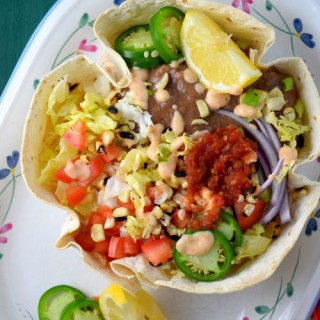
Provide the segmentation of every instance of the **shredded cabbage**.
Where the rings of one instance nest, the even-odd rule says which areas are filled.
[[[147,112],[144,111],[139,108],[134,106],[129,103],[127,98],[125,96],[124,98],[118,101],[115,106],[120,112],[123,118],[129,120],[127,121],[132,121],[138,124],[139,128],[139,134],[137,134],[138,141],[139,140],[147,137],[147,127],[153,125],[153,123],[151,119],[151,115]]]
[[[266,117],[266,121],[271,124],[276,128],[278,135],[281,141],[285,141],[290,142],[290,144],[293,148],[296,144],[295,140],[297,136],[304,133],[309,131],[311,128],[310,126],[306,125],[299,124],[293,121],[288,120],[287,118],[283,116],[277,117],[275,113],[276,112],[270,112]]]

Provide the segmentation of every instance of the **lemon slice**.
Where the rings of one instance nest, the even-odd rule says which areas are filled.
[[[120,286],[116,284],[112,284],[103,291],[99,298],[99,304],[101,311],[103,315],[106,320],[143,320],[147,319],[152,320],[166,320],[166,318],[163,314],[161,308],[154,298],[146,291],[142,289],[138,291],[136,295],[134,296]]]
[[[181,30],[181,35],[182,49],[188,65],[198,76],[200,80],[206,87],[222,93],[231,93],[236,90],[246,87],[258,79],[263,74],[250,60],[232,40],[230,35],[226,33],[208,16],[201,11],[193,10],[186,13]]]

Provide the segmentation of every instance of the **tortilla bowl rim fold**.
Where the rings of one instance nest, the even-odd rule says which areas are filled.
[[[128,0],[116,7],[111,7],[97,17],[94,24],[93,29],[96,36],[104,49],[102,56],[110,57],[110,48],[114,49],[114,40],[121,32],[132,26],[147,23],[154,12],[161,7],[170,5],[178,8],[184,12],[191,9],[198,9],[204,11],[220,25],[225,32],[235,35],[242,39],[249,40],[249,45],[253,48],[257,49],[253,55],[256,65],[260,66],[262,58],[275,41],[275,33],[274,29],[258,20],[250,15],[230,5],[223,4],[205,0],[159,0],[155,1],[151,0]],[[124,84],[130,83],[131,77],[128,73],[128,68],[123,59],[119,59],[120,55],[118,54],[111,54],[118,64],[121,71],[121,79],[127,78]],[[110,28],[107,37],[105,28],[109,25],[112,25],[111,30],[117,30],[110,33]],[[117,82],[120,87],[126,86],[121,84],[121,80]],[[249,27],[251,37],[247,36]],[[128,16],[130,16],[130,22],[128,23]],[[236,19],[229,18],[236,16]],[[121,17],[121,23],[118,22]]]

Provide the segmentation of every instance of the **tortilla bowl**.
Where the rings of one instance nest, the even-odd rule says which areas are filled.
[[[320,115],[319,96],[310,74],[304,62],[298,58],[290,58],[278,60],[269,64],[292,76],[295,82],[299,94],[305,105],[304,122],[309,124],[312,129],[305,137],[305,146],[300,150],[298,159],[292,166],[288,176],[288,187],[291,217],[291,221],[285,225],[280,236],[272,243],[266,252],[258,257],[243,264],[236,270],[223,279],[213,282],[197,282],[178,273],[171,273],[159,268],[152,267],[143,255],[118,259],[108,263],[103,255],[84,251],[75,241],[74,237],[79,232],[80,226],[79,215],[68,207],[59,203],[50,187],[37,184],[41,171],[39,156],[41,155],[42,142],[48,127],[48,117],[47,112],[52,90],[62,79],[66,79],[69,85],[80,84],[90,92],[95,92],[105,97],[111,89],[111,84],[115,87],[121,87],[122,82],[112,78],[108,72],[84,56],[80,56],[65,63],[44,77],[38,87],[31,104],[25,127],[22,149],[22,173],[26,183],[31,192],[40,199],[50,204],[55,205],[66,210],[68,217],[62,229],[61,235],[56,244],[57,249],[62,249],[72,246],[77,246],[82,253],[84,261],[94,269],[133,292],[139,289],[140,285],[145,285],[154,287],[165,286],[192,293],[224,293],[236,291],[252,286],[270,277],[277,268],[296,242],[306,221],[318,202],[320,195],[320,185],[297,173],[298,168],[304,163],[315,159],[320,153],[320,147],[318,143],[320,136],[320,128],[316,125]],[[258,58],[262,56],[265,50],[273,42],[273,32],[268,28],[264,28],[269,36],[257,46]],[[115,66],[119,72],[115,73],[120,80],[127,72],[121,63]],[[119,58],[110,47],[107,52],[112,62]],[[233,8],[216,5],[218,9],[228,15]],[[127,2],[130,9],[127,14],[133,10],[131,6],[137,2]],[[101,20],[106,16],[102,16],[97,21],[97,28]],[[134,24],[143,22],[134,20]],[[124,10],[125,6],[119,9]],[[103,40],[108,45],[107,40]]]

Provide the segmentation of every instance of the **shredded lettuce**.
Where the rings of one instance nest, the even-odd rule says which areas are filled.
[[[121,162],[120,165],[120,171],[126,173],[134,172],[137,171],[143,167],[144,163],[146,163],[148,159],[147,155],[147,151],[146,148],[134,148],[136,149],[131,149],[125,156]]]
[[[251,259],[265,252],[271,243],[272,239],[266,237],[262,235],[265,230],[261,224],[257,223],[249,229],[243,234],[243,242],[241,247],[237,248],[237,254],[234,260],[234,263],[237,264],[241,263],[245,258]]]
[[[147,184],[153,181],[154,182],[161,180],[160,176],[157,170],[153,169],[153,170],[146,169],[142,169],[131,174],[126,175],[126,180],[129,185],[137,192],[140,197],[144,197],[146,192],[146,188]]]
[[[50,117],[52,121],[52,123],[54,126],[57,120],[57,115],[55,109],[56,104],[60,104],[64,102],[69,94],[69,88],[67,80],[67,76],[64,76],[66,77],[60,79],[53,89],[49,97],[48,102],[48,106],[47,113]]]
[[[89,191],[85,197],[78,205],[73,208],[75,211],[79,213],[83,216],[88,218],[91,212],[97,210],[97,206],[96,197],[97,199],[96,191],[95,193],[92,189],[91,191]]]
[[[281,141],[285,142],[289,142],[292,147],[296,146],[296,142],[295,140],[297,136],[304,133],[309,131],[311,128],[310,126],[306,125],[299,124],[293,121],[288,120],[287,118],[283,116],[277,117],[275,113],[276,112],[270,112],[266,117],[266,121],[271,124],[276,128],[278,135]]]
[[[73,147],[62,139],[61,138],[60,145],[60,150],[56,157],[51,159],[45,166],[42,170],[38,179],[37,180],[37,184],[42,185],[49,187],[49,188],[54,186],[56,182],[55,183],[56,179],[54,177],[55,173],[65,166],[68,160],[77,158],[78,154],[78,150]]]
[[[175,140],[176,136],[174,132],[169,130],[166,130],[161,136],[161,141],[166,142],[164,143],[168,143],[170,144]]]
[[[135,240],[143,237],[144,231],[144,230],[147,226],[147,224],[145,220],[143,219],[137,219],[136,217],[132,216],[128,216],[126,224],[126,230],[131,237]]]
[[[161,143],[157,146],[158,154],[158,162],[168,162],[169,160],[169,158],[172,152],[171,153],[171,148],[170,144],[166,143]]]

